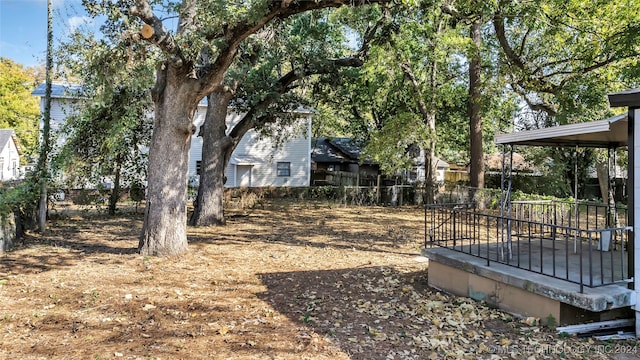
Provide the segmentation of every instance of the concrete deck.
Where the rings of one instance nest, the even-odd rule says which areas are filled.
[[[608,283],[620,282],[628,278],[628,253],[622,250],[602,251],[597,250],[597,242],[593,242],[590,250],[587,241],[583,241],[580,249],[580,240],[576,243],[571,239],[567,240],[535,239],[511,242],[511,257],[506,244],[502,246],[495,242],[474,244],[458,241],[455,246],[452,241],[447,243],[448,248],[483,258],[489,257],[492,262],[498,262],[539,273],[552,276],[593,287]],[[582,259],[582,274],[580,271]]]
[[[636,304],[635,293],[627,288],[625,284],[608,285],[594,288],[584,287],[584,291],[580,294],[580,285],[523,269],[492,261],[488,267],[486,259],[441,247],[423,249],[423,255],[430,259],[430,262],[435,262],[456,269],[460,269],[469,273],[531,293],[581,309],[593,312],[599,312],[628,307]],[[569,278],[579,282],[579,261],[575,261],[576,254],[570,252],[556,254],[556,259],[569,257],[569,266],[564,265],[564,261],[553,264],[550,256],[545,255],[546,250],[549,255],[553,252],[553,248],[545,250],[546,243],[542,245],[542,256],[537,256],[537,266],[532,268],[545,273],[551,273],[554,269],[558,273],[569,273]],[[615,252],[602,252],[602,254],[610,256],[621,256]],[[474,297],[470,286],[466,296]],[[480,247],[480,252],[487,249],[486,244]],[[489,246],[489,251],[496,251],[495,244],[493,249]],[[600,267],[600,256],[598,255],[598,267]],[[460,292],[467,291],[465,286]],[[586,265],[583,258],[583,270]],[[606,269],[604,261],[602,267]],[[594,276],[594,280],[600,279]],[[556,252],[561,251],[556,248]],[[604,274],[608,274],[605,269]]]

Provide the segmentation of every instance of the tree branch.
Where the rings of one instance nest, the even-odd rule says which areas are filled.
[[[183,0],[183,2],[180,16],[179,17],[179,22],[177,30],[177,34],[181,34],[191,30],[195,28],[196,24],[195,25],[196,8],[197,0]]]
[[[250,109],[234,127],[228,135],[237,143],[247,131],[254,127],[255,124],[262,124],[276,119],[271,114],[256,118],[257,113],[267,109],[280,96],[292,89],[292,84],[301,79],[310,75],[317,75],[328,74],[336,71],[336,69],[346,67],[361,67],[364,63],[364,59],[377,32],[388,18],[389,14],[385,9],[381,18],[377,21],[375,25],[366,30],[361,47],[354,56],[331,60],[317,67],[313,68],[307,65],[302,69],[295,69],[290,71],[279,79],[274,86],[272,94],[261,101]]]
[[[154,14],[148,0],[135,0],[135,5],[130,8],[130,14],[137,17],[153,29],[153,32],[146,40],[156,45],[164,52],[174,59],[174,61],[182,63],[184,59],[183,58],[180,50],[174,38],[164,26],[161,19]],[[194,0],[185,0],[186,4]],[[181,24],[183,23],[181,19]]]
[[[493,19],[493,23],[495,32],[502,49],[509,63],[522,71],[524,78],[517,82],[522,86],[527,88],[526,83],[531,83],[536,90],[553,94],[556,94],[559,90],[558,86],[542,78],[533,76],[529,68],[525,64],[524,60],[518,56],[509,43],[506,37],[506,33],[504,23],[504,19],[501,14],[496,13]]]
[[[306,11],[329,8],[335,8],[343,6],[359,6],[371,4],[385,4],[394,0],[299,0],[297,1],[285,0],[273,1],[270,5],[265,15],[257,21],[250,22],[249,20],[245,21],[223,30],[222,36],[225,40],[226,46],[220,53],[207,71],[202,80],[202,84],[212,84],[219,83],[224,75],[223,71],[215,71],[219,69],[227,69],[231,64],[237,52],[240,45],[245,39],[276,18],[283,19]],[[204,94],[208,91],[209,86],[205,85]],[[209,39],[217,37],[212,35],[208,35]]]
[[[524,63],[521,58],[517,55],[506,39],[504,23],[504,18],[500,14],[496,13],[493,19],[493,23],[496,35],[506,57],[512,65],[516,66],[522,70],[526,70]]]
[[[542,102],[535,102],[529,98],[529,97],[525,92],[521,90],[516,86],[512,86],[513,90],[523,98],[529,108],[534,111],[540,111],[545,112],[548,116],[552,117],[557,114],[557,109],[553,105]]]
[[[425,119],[431,114],[428,107],[424,100],[422,92],[420,88],[420,85],[409,63],[401,63],[400,66],[401,69],[412,85],[413,88],[416,93],[416,98],[419,109]]]

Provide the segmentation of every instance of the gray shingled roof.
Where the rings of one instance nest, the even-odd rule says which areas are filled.
[[[359,163],[362,150],[359,142],[351,138],[332,138],[320,137],[312,140],[312,161],[323,163]],[[448,168],[450,167],[448,163],[436,157],[436,167],[441,168]],[[371,160],[365,158],[364,163],[367,164],[374,164]],[[418,166],[425,164],[421,161],[418,161]]]
[[[312,140],[312,160],[316,162],[327,163],[358,163],[361,150],[352,138],[332,138],[320,137]]]
[[[82,97],[82,86],[78,84],[62,83],[52,83],[52,98],[75,98]],[[33,96],[38,96],[45,97],[46,84],[42,82],[32,93]]]
[[[11,140],[13,136],[17,148],[19,153],[22,154],[22,151],[16,136],[15,135],[15,131],[12,129],[0,129],[0,149],[2,149],[6,146],[7,142]]]
[[[359,142],[351,138],[332,138],[320,137],[312,140],[311,147],[311,160],[320,163],[328,163],[355,164],[359,162],[362,151]],[[441,168],[448,168],[450,164],[436,157],[436,167]],[[364,164],[372,164],[373,162],[365,158]],[[424,162],[420,161],[417,165],[424,165]]]

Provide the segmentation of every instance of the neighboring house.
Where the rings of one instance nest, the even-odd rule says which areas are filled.
[[[234,151],[231,157],[225,173],[227,180],[224,187],[297,187],[308,186],[310,179],[311,128],[312,114],[309,110],[301,109],[297,111],[299,119],[296,123],[281,130],[285,131],[286,140],[277,146],[275,139],[268,137],[262,137],[253,129],[246,133]],[[197,179],[202,156],[202,137],[193,136],[191,142],[189,176]],[[204,120],[207,106],[205,102],[201,102],[194,118],[194,123],[198,128],[196,135]],[[229,129],[241,119],[241,115],[231,109],[227,118],[227,129]]]
[[[379,165],[366,158],[362,158],[362,149],[356,140],[349,138],[334,138],[320,137],[312,140],[313,144],[311,154],[311,168],[313,172],[311,185],[356,185],[356,181],[361,185],[374,185],[380,172]]]
[[[464,182],[469,181],[469,169],[467,164],[457,164],[451,163],[453,164],[449,164],[449,169],[445,172],[444,177],[444,181],[448,183],[454,184],[460,182]]]
[[[50,125],[51,133],[54,134],[59,131],[66,118],[76,113],[78,108],[86,99],[83,98],[81,86],[76,84],[60,83],[52,83],[52,96],[50,115]],[[40,106],[41,114],[44,114],[45,102],[45,84],[40,84],[32,93],[32,95],[40,97]],[[57,138],[57,145],[62,144],[65,140],[61,138]],[[42,116],[41,115],[39,128],[42,129],[44,125]]]
[[[538,168],[536,167],[519,153],[513,153],[512,166],[511,173],[515,175],[540,176],[541,174]],[[469,174],[470,168],[468,164],[450,164],[444,175],[444,180],[449,183],[465,182],[469,182]],[[485,176],[490,175],[495,175],[499,176],[502,172],[502,154],[498,153],[494,154],[484,154],[483,159],[485,171]],[[509,163],[509,158],[507,158],[507,166]]]
[[[409,182],[424,182],[425,176],[424,150],[420,150],[419,156],[416,157],[414,161],[415,164],[412,168],[408,173],[406,177]],[[450,165],[446,162],[436,157],[435,158],[436,166],[435,181],[438,183],[443,183],[445,180],[445,175],[448,171],[450,169]]]
[[[310,180],[311,112],[306,110],[299,110],[300,120],[298,124],[285,128],[289,133],[290,137],[277,147],[274,140],[267,138],[262,138],[253,130],[249,131],[240,142],[232,155],[226,171],[227,181],[225,187],[303,186],[308,186]],[[52,132],[56,131],[69,115],[74,113],[85,100],[82,96],[81,86],[74,84],[54,83],[52,87],[51,126]],[[202,150],[202,137],[193,136],[190,151],[189,174],[192,179],[197,180]],[[202,125],[206,112],[206,101],[202,101],[199,105],[193,121],[198,128]],[[41,113],[44,108],[45,87],[43,83],[31,93],[32,95],[41,97]],[[230,110],[227,120],[228,130],[235,123],[240,120],[240,115]],[[58,143],[65,141],[59,138]]]
[[[0,129],[0,182],[16,180],[20,179],[20,157],[23,153],[19,144],[18,139],[13,129]]]
[[[311,185],[354,185],[356,184],[345,183],[344,179],[336,175],[348,176],[348,174],[356,174],[360,184],[365,186],[376,184],[377,176],[381,174],[379,165],[371,160],[362,156],[362,149],[359,142],[351,138],[334,138],[320,137],[313,140],[312,161],[312,168],[313,172]],[[424,181],[425,172],[422,152],[414,160],[415,166],[405,172],[404,178],[409,182]],[[444,182],[445,174],[450,165],[437,158],[436,182]]]
[[[509,166],[511,166],[511,171],[515,174],[540,175],[540,171],[530,162],[525,159],[521,154],[513,152],[511,160],[508,155],[505,160],[506,170],[509,170]],[[499,153],[494,154],[484,154],[485,171],[489,173],[502,173],[503,163],[502,165],[503,154]]]

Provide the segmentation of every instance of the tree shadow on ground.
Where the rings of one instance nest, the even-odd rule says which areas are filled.
[[[316,210],[317,204],[291,204],[287,205],[279,204],[265,209],[255,209],[249,212],[234,212],[228,215],[226,228],[233,228],[234,232],[221,231],[214,227],[201,230],[197,228],[189,228],[189,243],[247,243],[262,242],[305,247],[332,248],[343,250],[356,250],[407,255],[415,255],[419,246],[423,241],[423,223],[412,218],[402,217],[404,213],[413,213],[415,209],[394,209],[381,214],[378,208],[375,212],[369,212],[367,207],[352,207],[335,209],[322,207]]]
[[[420,346],[415,339],[424,336],[424,331],[433,326],[420,312],[420,302],[433,297],[436,292],[426,286],[426,271],[403,273],[389,267],[365,267],[339,270],[268,273],[258,275],[268,290],[258,296],[270,304],[276,310],[290,319],[310,328],[316,333],[336,344],[353,359],[376,359],[405,358],[428,359],[437,352],[433,347]]]
[[[137,237],[141,224],[141,217],[119,216],[109,217],[104,215],[98,216],[82,216],[74,215],[73,217],[65,216],[57,216],[52,218],[47,231],[44,235],[33,232],[28,232],[16,242],[14,249],[4,254],[0,266],[0,273],[13,274],[35,273],[47,271],[58,268],[75,265],[84,258],[94,254],[115,255],[132,255],[137,253]],[[117,258],[109,259],[105,258],[104,261],[117,262]]]

